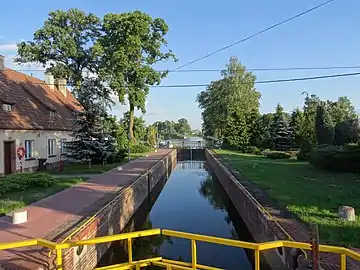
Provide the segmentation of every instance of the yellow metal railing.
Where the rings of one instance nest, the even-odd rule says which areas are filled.
[[[218,268],[202,265],[197,263],[197,251],[196,242],[204,242],[254,250],[255,254],[254,265],[256,270],[260,270],[260,251],[268,250],[281,247],[296,248],[307,250],[311,249],[310,244],[291,241],[274,241],[262,243],[253,243],[202,235],[169,230],[153,229],[148,230],[100,237],[75,242],[57,243],[41,239],[27,240],[9,243],[0,243],[0,250],[4,250],[24,247],[39,246],[45,247],[56,251],[56,262],[57,270],[63,270],[63,250],[68,248],[105,243],[122,240],[126,240],[128,244],[128,262],[120,264],[97,268],[102,270],[115,269],[140,269],[147,266],[153,265],[161,267],[168,270],[175,269],[191,269],[220,270]],[[191,240],[191,249],[192,259],[189,263],[166,259],[161,257],[157,257],[148,259],[133,261],[132,240],[137,238],[157,235],[161,235]],[[346,258],[348,257],[360,262],[360,253],[358,253],[343,247],[320,245],[319,248],[320,252],[326,252],[340,254],[340,270],[346,270]]]

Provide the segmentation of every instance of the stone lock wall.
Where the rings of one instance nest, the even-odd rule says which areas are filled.
[[[141,176],[131,185],[120,192],[111,202],[107,204],[95,218],[82,229],[72,236],[69,241],[77,241],[120,233],[122,231],[143,202],[147,199],[151,191],[162,177],[168,178],[176,165],[176,151],[172,151],[155,165],[147,172]],[[110,246],[111,243],[102,244],[71,248],[64,251],[63,258],[63,270],[81,269],[85,270],[94,268]]]
[[[214,155],[211,151],[206,150],[205,155],[206,155],[206,159],[212,169],[218,178],[225,191],[249,230],[253,238],[257,242],[262,242],[273,241],[279,239],[285,239],[284,235],[282,235],[280,231],[274,232],[276,230],[275,225],[263,212],[259,206],[259,204],[240,182],[228,171]],[[278,249],[267,251],[261,251],[262,259],[273,269],[290,269],[287,265],[287,260],[289,260],[290,250]]]

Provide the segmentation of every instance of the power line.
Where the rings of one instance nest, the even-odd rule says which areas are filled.
[[[304,81],[313,80],[324,79],[342,77],[359,76],[360,72],[355,72],[357,73],[352,73],[336,74],[319,76],[309,77],[292,78],[286,79],[267,80],[259,81],[255,81],[255,84],[263,84],[278,83],[289,82]],[[183,85],[156,85],[151,87],[156,88],[181,88],[200,87],[205,87],[211,85],[209,84],[185,84]]]
[[[356,72],[354,73],[350,73],[336,74],[326,75],[307,77],[291,78],[283,79],[267,80],[259,81],[255,81],[256,84],[280,83],[287,82],[305,81],[312,80],[325,79],[332,78],[345,77],[356,76],[360,75],[360,72]],[[154,85],[149,87],[156,88],[181,88],[198,87],[202,87],[210,85],[211,84],[186,84],[180,85]],[[26,83],[24,84],[43,85],[48,85],[44,82],[27,82],[29,81],[23,83]],[[66,85],[64,86],[71,87],[72,87],[72,85]],[[58,86],[63,86],[65,85],[59,84],[60,85],[56,84]]]
[[[322,66],[320,67],[291,67],[269,68],[246,68],[247,71],[288,71],[307,70],[325,70],[346,69],[360,69],[360,66]],[[201,72],[220,72],[224,70],[225,69],[186,69],[182,70],[170,70],[169,73],[182,73]],[[40,72],[46,71],[45,69],[12,69],[19,72]],[[159,70],[157,71],[162,72],[167,71],[165,70]]]
[[[253,38],[261,34],[271,30],[275,28],[293,20],[313,11],[322,7],[334,1],[335,0],[328,0],[314,7],[297,14],[291,17],[264,29],[263,29],[240,40],[223,47],[213,52],[207,54],[201,57],[197,58],[193,60],[174,69],[173,71],[175,71],[199,61],[209,57],[227,49],[234,46]]]

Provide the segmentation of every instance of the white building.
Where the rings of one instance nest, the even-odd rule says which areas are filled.
[[[45,81],[33,77],[4,67],[4,57],[0,55],[0,175],[5,174],[9,174],[20,171],[21,164],[24,171],[33,171],[38,169],[39,162],[38,158],[45,158],[47,163],[58,163],[61,159],[66,159],[65,150],[63,146],[65,141],[70,140],[70,135],[75,127],[75,112],[82,110],[77,101],[67,88],[65,79],[55,80],[51,74],[45,74]],[[18,157],[17,152],[21,147],[25,148],[25,156],[21,161]]]

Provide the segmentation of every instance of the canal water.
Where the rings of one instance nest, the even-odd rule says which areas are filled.
[[[235,209],[230,202],[215,175],[208,170],[205,161],[178,161],[176,168],[168,179],[163,179],[155,189],[148,201],[144,203],[134,217],[135,230],[157,228],[168,229],[246,241],[252,241],[249,233]],[[162,236],[155,236],[136,240],[133,245],[133,255],[135,260],[159,256],[169,259],[191,262],[191,248],[189,240]],[[197,255],[199,264],[226,269],[252,269],[253,256],[252,251],[248,251],[238,248],[200,242],[197,242]],[[100,262],[98,266],[120,263],[127,261],[126,256],[120,244],[112,246]]]

